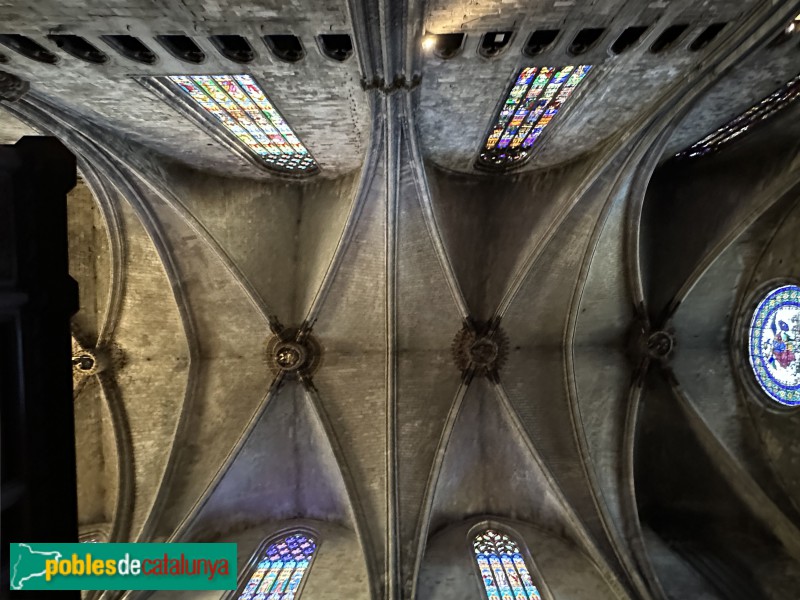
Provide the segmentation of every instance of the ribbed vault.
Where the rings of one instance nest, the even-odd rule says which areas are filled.
[[[103,370],[75,376],[81,532],[116,541],[236,541],[242,567],[264,539],[297,525],[317,532],[323,544],[302,596],[312,598],[482,598],[467,544],[470,528],[490,521],[515,530],[530,550],[545,598],[728,598],[737,586],[754,597],[787,598],[800,580],[800,447],[794,434],[799,413],[771,411],[748,377],[741,334],[744,310],[765,281],[798,277],[798,107],[797,103],[720,152],[692,160],[672,156],[797,74],[797,48],[768,44],[799,10],[798,2],[675,1],[662,12],[645,2],[556,3],[551,12],[531,3],[301,0],[293,4],[241,2],[242,30],[257,39],[259,21],[274,17],[301,37],[345,28],[355,39],[356,57],[339,65],[317,55],[291,66],[260,52],[252,67],[228,65],[218,54],[191,72],[253,72],[269,84],[287,118],[319,159],[323,173],[307,180],[280,177],[245,163],[130,77],[130,67],[116,56],[100,75],[66,57],[59,72],[15,55],[2,68],[30,80],[31,90],[16,102],[0,100],[0,140],[7,143],[34,132],[59,137],[78,157],[83,182],[69,195],[71,272],[80,285],[81,309],[73,319],[74,347],[103,357]],[[612,35],[640,18],[654,26],[632,54],[610,56],[601,43],[579,60],[596,66],[585,86],[544,137],[532,160],[517,172],[487,173],[472,168],[487,127],[518,68],[540,62],[521,53],[526,31],[559,23],[564,33],[541,64],[571,64],[568,37],[596,20]],[[164,13],[135,0],[142,10],[135,29],[148,40],[160,18],[179,29],[202,18],[198,38],[232,22],[212,2],[170,3]],[[674,50],[659,57],[647,50],[664,22],[729,21],[724,34],[703,53]],[[464,329],[507,341],[498,371],[456,367],[452,345]],[[314,338],[315,368],[298,377],[268,356],[269,340],[287,333]],[[420,50],[421,34],[467,32],[463,52],[450,63]],[[477,55],[483,32],[518,27],[509,49],[493,60]],[[65,16],[53,6],[40,25],[25,11],[8,16],[11,25],[40,38]],[[117,21],[104,13],[75,30],[93,38]],[[169,58],[136,74],[172,75],[189,67]],[[655,333],[675,341],[662,355],[648,340]],[[103,598],[146,596],[112,591]],[[74,81],[95,85],[74,94]]]

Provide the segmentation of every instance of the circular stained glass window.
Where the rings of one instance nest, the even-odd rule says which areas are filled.
[[[749,334],[749,354],[750,362],[759,385],[772,399],[784,405],[791,406],[800,406],[800,287],[793,285],[787,285],[773,290],[758,304],[751,322]]]

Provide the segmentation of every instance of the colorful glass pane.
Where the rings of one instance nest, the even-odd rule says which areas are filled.
[[[518,544],[507,535],[491,529],[487,529],[474,537],[473,548],[485,591],[489,600],[541,600],[541,595],[532,580],[521,553]]]
[[[253,573],[239,596],[237,600],[296,600],[301,583],[312,562],[317,545],[314,539],[302,533],[295,533],[269,545],[264,552]]]
[[[478,160],[479,164],[496,167],[506,167],[521,163],[527,159],[535,142],[589,72],[592,65],[577,66],[529,68],[522,69],[508,94],[486,139]]]
[[[313,172],[317,170],[317,163],[251,75],[214,75],[210,76],[170,76],[166,78],[189,98],[197,109],[211,116],[221,123],[224,129],[267,165],[280,170],[295,173]]]
[[[773,290],[758,304],[752,319],[749,332],[749,358],[757,381],[762,389],[774,400],[784,405],[791,406],[800,406],[800,286],[788,285]]]
[[[743,113],[683,151],[677,154],[678,157],[695,157],[704,155],[718,150],[725,145],[746,133],[755,126],[788,106],[800,97],[800,74],[782,87]]]

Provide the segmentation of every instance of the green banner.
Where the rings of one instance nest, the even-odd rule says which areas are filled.
[[[12,590],[232,590],[236,588],[237,570],[237,544],[226,543],[11,543],[10,548],[10,585]]]

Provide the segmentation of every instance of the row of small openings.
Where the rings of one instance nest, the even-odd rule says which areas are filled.
[[[464,33],[430,34],[423,39],[423,48],[432,50],[436,56],[445,60],[453,58],[461,52],[466,37]],[[528,38],[522,50],[523,54],[531,57],[541,54],[550,48],[562,32],[557,29],[541,29],[533,32]],[[494,31],[483,34],[478,52],[487,59],[499,56],[508,45],[513,35],[513,31]],[[576,34],[569,46],[568,53],[573,56],[579,56],[594,48],[606,33],[605,28],[584,28]],[[674,24],[664,30],[650,47],[650,52],[654,54],[662,53],[675,45],[689,28],[689,24]],[[648,30],[650,26],[632,26],[625,29],[610,46],[611,54],[619,55],[636,45]],[[690,51],[697,52],[709,45],[725,27],[727,23],[715,23],[706,27],[689,46]]]
[[[83,37],[75,35],[53,35],[46,36],[59,48],[72,56],[90,63],[102,64],[108,61],[108,55]],[[103,35],[101,39],[120,54],[133,61],[145,64],[154,64],[158,56],[137,37],[128,35]],[[175,57],[187,63],[199,64],[205,61],[206,55],[197,43],[190,37],[183,35],[160,35],[155,38],[162,47]],[[27,36],[16,34],[0,34],[0,43],[30,59],[53,65],[59,61],[57,55]],[[256,52],[245,37],[237,35],[217,35],[210,37],[211,42],[224,57],[237,63],[247,63],[255,60]],[[293,35],[267,35],[262,38],[265,44],[277,58],[286,62],[296,62],[305,57],[305,50],[299,38]],[[327,57],[340,62],[347,60],[353,53],[353,45],[349,34],[323,34],[316,37],[320,50]],[[5,62],[7,58],[1,57],[0,62]]]

